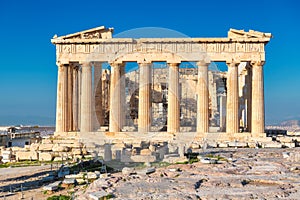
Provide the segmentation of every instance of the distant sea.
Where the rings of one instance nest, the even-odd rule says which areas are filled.
[[[23,125],[30,125],[49,126],[55,126],[55,118],[53,117],[34,116],[1,116],[0,114],[0,126]]]

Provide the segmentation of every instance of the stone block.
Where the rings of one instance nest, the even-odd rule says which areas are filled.
[[[130,175],[135,173],[135,169],[134,168],[124,167],[122,170],[122,174],[125,175]]]
[[[227,148],[228,147],[228,143],[224,142],[226,143],[218,143],[218,147],[221,148]]]
[[[75,155],[81,155],[82,152],[80,148],[79,149],[77,148],[72,148],[72,154]]]
[[[200,147],[200,145],[195,143],[192,143],[191,146],[192,149],[199,149]]]
[[[292,142],[288,143],[284,143],[283,146],[286,147],[291,148],[295,148],[296,146],[295,142]]]
[[[78,173],[80,174],[74,174],[66,175],[65,178],[72,179],[83,179],[84,178],[84,174],[82,173]]]
[[[62,183],[63,185],[67,185],[66,186],[75,184],[76,180],[72,178],[65,178]]]
[[[8,162],[12,161],[11,160],[12,155],[12,151],[10,150],[2,150],[1,152],[2,160],[1,161],[5,163]]]
[[[30,151],[26,152],[22,151],[17,151],[16,154],[16,160],[38,160],[38,153],[34,151]]]
[[[140,151],[140,155],[151,155],[152,153],[150,149],[143,149]]]
[[[79,185],[82,184],[86,183],[86,180],[84,179],[76,179],[76,180]]]
[[[188,162],[188,159],[185,157],[179,157],[179,154],[178,157],[167,157],[163,159],[163,162],[172,163],[181,163]]]
[[[93,172],[88,172],[86,176],[87,179],[95,179],[99,178],[100,173],[99,176],[97,173]]]
[[[243,142],[229,142],[228,145],[230,147],[244,148],[247,147],[247,143]]]
[[[136,143],[138,142],[136,142],[132,144],[132,147],[135,148],[141,148],[142,145],[141,142]]]
[[[22,151],[26,151],[26,149],[23,149],[25,148],[14,146],[16,147],[11,147],[11,149],[13,152]]]
[[[53,157],[53,153],[49,152],[42,152],[40,153],[39,154],[39,161],[52,161]]]
[[[136,173],[140,175],[145,175],[150,174],[155,172],[157,170],[153,167],[149,168],[143,169],[140,170],[137,170]]]
[[[46,139],[42,139],[42,144],[52,144],[52,140],[48,138]]]
[[[289,143],[293,142],[293,138],[291,137],[276,137],[276,140],[282,143]]]
[[[249,148],[257,148],[258,147],[258,143],[254,142],[249,142],[247,143]]]
[[[153,144],[149,145],[149,150],[153,152],[157,149],[156,148],[155,145],[151,145]]]
[[[57,152],[68,152],[69,150],[70,149],[66,146],[63,146],[59,144],[54,144],[52,148],[52,151]]]
[[[54,145],[50,143],[48,144],[40,144],[38,149],[40,150],[38,151],[52,151],[53,146]]]
[[[171,154],[168,154],[164,155],[164,158],[175,157],[179,157],[179,154],[173,154],[175,153]]]
[[[55,182],[50,184],[43,187],[43,190],[50,191],[54,191],[58,189],[59,184],[61,184],[61,181],[57,181]]]
[[[106,199],[106,197],[110,194],[103,190],[99,190],[101,191],[93,192],[89,193],[89,199],[94,200],[100,200],[104,199],[102,200]]]
[[[208,142],[207,145],[207,147],[212,148],[217,148],[218,146],[219,145],[215,142]]]
[[[57,162],[61,161],[65,161],[69,159],[68,158],[67,156],[62,156],[64,157],[58,156],[60,157],[55,157],[53,161]]]
[[[24,145],[24,149],[27,151],[31,150],[30,149],[30,145]]]
[[[35,151],[39,150],[39,148],[40,144],[38,143],[32,143],[30,146],[30,151]]]
[[[277,142],[264,142],[263,144],[262,142],[262,147],[265,148],[282,148],[282,144]]]
[[[135,156],[131,156],[130,158],[132,161],[133,162],[154,162],[156,161],[156,157],[154,156],[147,155],[149,156],[143,155],[133,155]]]

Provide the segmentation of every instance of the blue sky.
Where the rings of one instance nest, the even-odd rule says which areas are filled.
[[[148,1],[92,1],[77,1],[73,0],[63,1],[56,0],[42,1],[0,0],[0,36],[1,40],[0,57],[0,116],[37,116],[55,118],[56,84],[57,68],[55,64],[55,48],[50,41],[54,34],[63,35],[103,25],[107,27],[114,27],[117,34],[130,29],[144,27],[162,27],[178,31],[191,37],[226,37],[229,28],[244,29],[252,29],[264,32],[270,32],[275,36],[266,47],[265,82],[266,120],[269,123],[274,121],[290,119],[300,119],[299,65],[300,27],[300,4],[297,0],[273,1],[256,0],[248,1],[202,1],[198,0],[192,1],[161,1],[156,0]]]

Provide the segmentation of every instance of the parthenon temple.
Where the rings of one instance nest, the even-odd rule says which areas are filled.
[[[54,36],[51,41],[56,47],[56,62],[58,67],[57,86],[56,134],[76,132],[83,137],[126,138],[150,135],[154,139],[173,137],[180,134],[186,136],[193,135],[193,140],[200,140],[209,135],[226,138],[232,140],[240,138],[255,138],[264,137],[264,81],[263,68],[265,61],[265,45],[269,42],[272,35],[268,33],[230,29],[227,37],[221,38],[113,38],[113,29],[103,26],[64,36]],[[218,63],[222,63],[229,70],[223,71],[218,69]]]

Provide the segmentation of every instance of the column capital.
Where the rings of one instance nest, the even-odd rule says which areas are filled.
[[[111,62],[108,64],[112,67],[120,67],[125,66],[125,63],[124,62],[120,63],[115,62]]]
[[[200,60],[196,62],[196,65],[199,67],[208,67],[211,62],[207,60]]]
[[[255,66],[261,66],[262,67],[265,63],[265,61],[251,61],[250,63],[252,67]]]
[[[152,65],[152,62],[138,62],[138,65],[141,66],[147,66]]]
[[[90,62],[83,62],[85,63],[80,63],[81,67],[90,67],[88,68],[92,67],[92,64]]]
[[[234,60],[228,61],[227,59],[226,64],[228,67],[238,67],[240,63],[240,61],[236,61]]]
[[[169,67],[178,67],[180,64],[181,63],[175,62],[173,63],[167,63]]]

